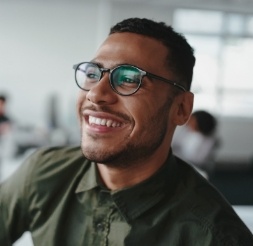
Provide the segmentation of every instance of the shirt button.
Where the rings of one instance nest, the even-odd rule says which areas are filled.
[[[104,229],[104,227],[102,223],[98,223],[97,226],[97,230],[99,231],[103,231]]]

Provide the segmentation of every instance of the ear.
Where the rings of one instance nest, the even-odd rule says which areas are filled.
[[[175,125],[184,125],[188,120],[192,112],[194,99],[194,94],[190,92],[185,92],[179,94],[175,97],[173,113],[172,118]]]

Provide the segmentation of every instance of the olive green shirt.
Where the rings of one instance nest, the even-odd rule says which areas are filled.
[[[96,164],[89,161],[83,156],[79,147],[63,147],[38,150],[7,180],[0,187],[0,246],[10,246],[26,231],[30,231],[35,246],[94,246],[101,245],[119,246],[123,245],[130,246],[161,246],[165,245],[174,246],[253,246],[253,236],[222,196],[200,175],[190,166],[170,154],[167,161],[157,173],[147,180],[135,186],[112,192],[98,183]]]

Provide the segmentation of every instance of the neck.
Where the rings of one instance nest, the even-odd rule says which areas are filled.
[[[166,152],[165,150],[162,155],[160,154],[156,154],[150,157],[149,160],[141,160],[138,164],[129,166],[124,168],[115,166],[111,166],[103,164],[97,164],[101,179],[107,188],[114,191],[135,185],[147,179],[153,175],[165,162],[168,156],[169,152],[169,147]]]

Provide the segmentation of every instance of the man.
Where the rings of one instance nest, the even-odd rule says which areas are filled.
[[[212,245],[253,245],[252,235],[221,195],[203,178],[188,165],[173,156],[169,147],[176,127],[185,123],[192,111],[193,94],[189,91],[195,59],[191,48],[183,37],[164,24],[145,19],[134,18],[123,21],[112,27],[110,34],[98,50],[91,62],[80,63],[74,66],[77,85],[81,88],[77,106],[81,129],[81,152],[78,148],[53,148],[40,150],[30,157],[14,176],[4,183],[1,188],[0,245],[10,245],[26,230],[31,231],[34,245],[135,245],[172,245],[197,245],[201,246]]]

